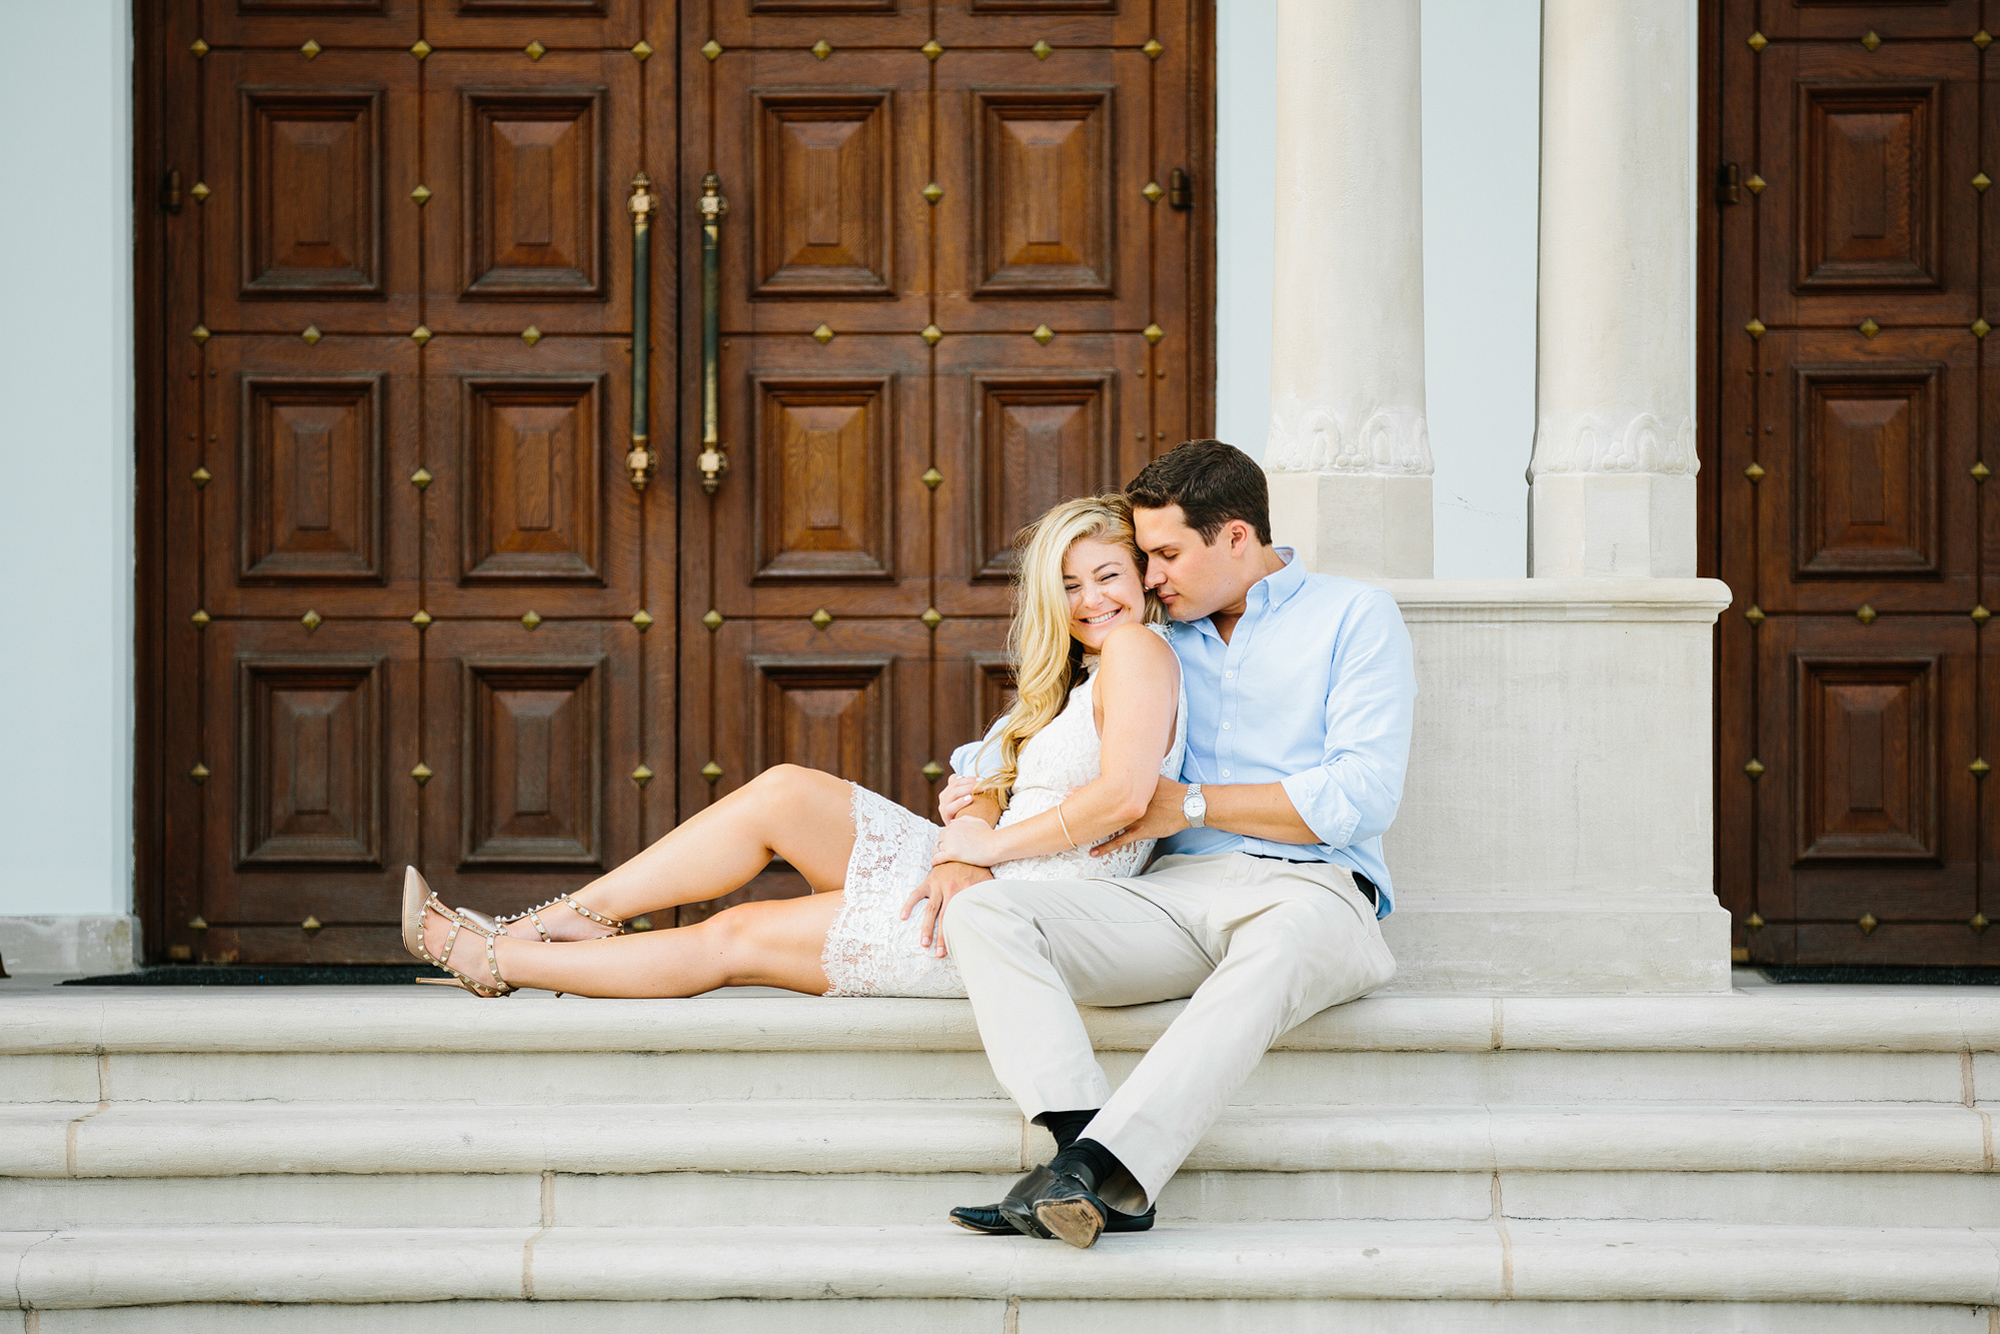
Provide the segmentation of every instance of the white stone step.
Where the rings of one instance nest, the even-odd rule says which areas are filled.
[[[2000,1301],[2000,1233],[1962,1228],[1854,1229],[1807,1225],[1742,1227],[1638,1222],[1489,1222],[1358,1222],[1162,1228],[1145,1235],[1106,1237],[1092,1252],[1016,1237],[980,1237],[946,1228],[564,1227],[411,1230],[273,1227],[0,1234],[0,1302],[44,1310],[213,1302],[699,1302],[746,1298],[796,1300],[1160,1301],[1283,1300],[1621,1301],[1992,1304]]]
[[[1021,1171],[1053,1149],[1039,1130],[1030,1138],[1013,1104],[906,1100],[528,1107],[248,1104],[118,1105],[78,1118],[71,1107],[0,1108],[0,1177],[228,1176],[249,1174],[534,1173]],[[1237,1108],[1219,1121],[1187,1160],[1194,1169],[1252,1171],[1873,1171],[1991,1173],[1995,1165],[1991,1114],[1986,1107],[1797,1104],[1677,1105]]]
[[[373,1227],[535,1226],[545,1211],[561,1226],[617,1227],[659,1219],[777,1220],[802,1226],[833,1226],[859,1219],[881,1226],[940,1226],[952,1206],[996,1201],[1017,1174],[1009,1173],[751,1173],[374,1175],[0,1179],[0,1221],[33,1230],[156,1228],[281,1224]],[[1930,1173],[1607,1172],[1603,1173],[1229,1172],[1187,1170],[1167,1185],[1159,1204],[1162,1224],[1237,1225],[1276,1221],[1477,1220],[1491,1218],[1496,1183],[1504,1217],[1526,1221],[1619,1220],[1789,1225],[1803,1218],[1841,1227],[2000,1226],[2000,1189],[1991,1175]]]
[[[803,1222],[846,1220],[888,1225],[937,1221],[952,1204],[984,1202],[1053,1148],[1040,1130],[1027,1130],[1010,1103],[837,1102],[509,1108],[266,1104],[116,1105],[78,1117],[73,1106],[0,1107],[0,1216],[18,1227],[403,1220],[414,1226],[532,1221],[546,1211],[561,1225],[594,1226],[676,1216]],[[1486,1217],[1496,1185],[1518,1217],[1644,1217],[1783,1222],[1805,1217],[1844,1224],[2000,1223],[1989,1109],[1933,1105],[1742,1105],[1713,1107],[1640,1105],[1236,1109],[1197,1146],[1163,1206],[1169,1218],[1208,1223],[1293,1219]]]
[[[561,1104],[769,1099],[1000,1098],[964,1002],[901,1000],[480,1001],[441,989],[409,988],[412,993],[350,997],[33,997],[0,1001],[0,1102],[325,1100]],[[1283,1037],[1241,1093],[1244,1103],[1404,1105],[1530,1102],[1727,1102],[1751,1090],[1764,1101],[1961,1103],[2000,1084],[2000,997],[1896,993],[1839,997],[1756,994],[1659,998],[1372,998],[1319,1015]],[[1180,1002],[1086,1014],[1108,1074],[1119,1081],[1180,1009]]]
[[[1993,1309],[1961,1305],[1702,1302],[1350,1300],[1095,1300],[962,1298],[669,1302],[459,1302],[451,1304],[187,1305],[21,1312],[21,1326],[8,1323],[15,1313],[0,1310],[0,1330],[33,1334],[396,1334],[661,1334],[886,1334],[1291,1334],[1602,1334],[1993,1334]]]

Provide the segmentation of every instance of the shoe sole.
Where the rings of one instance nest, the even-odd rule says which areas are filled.
[[[1085,1200],[1053,1201],[1036,1206],[1035,1217],[1049,1233],[1075,1247],[1084,1250],[1094,1245],[1102,1232],[1104,1220],[1095,1207]]]
[[[950,1221],[964,1229],[979,1235],[1018,1235],[1017,1230],[1010,1224],[1000,1228],[989,1228],[956,1216],[952,1216]]]

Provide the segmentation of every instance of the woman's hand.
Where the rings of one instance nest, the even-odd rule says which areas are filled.
[[[933,861],[934,865],[953,862],[989,867],[1003,858],[998,854],[997,843],[998,836],[993,826],[983,819],[969,816],[953,819],[947,824],[939,841]]]
[[[948,824],[973,800],[974,790],[978,780],[976,776],[961,775],[954,773],[947,780],[939,795],[938,806],[941,823]]]

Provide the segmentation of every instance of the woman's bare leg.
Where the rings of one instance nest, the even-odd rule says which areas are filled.
[[[678,826],[635,857],[575,892],[573,898],[596,912],[621,920],[684,904],[717,898],[746,884],[778,855],[799,871],[817,893],[841,888],[854,840],[851,784],[824,772],[788,764],[773,767]],[[580,917],[566,905],[558,904],[537,914],[557,940],[582,941],[602,934],[603,928]],[[539,942],[533,923],[523,920],[508,927],[511,936]]]
[[[830,987],[821,965],[825,936],[842,903],[839,893],[821,893],[802,898],[749,903],[724,911],[698,925],[588,941],[548,943],[504,937],[493,943],[501,975],[510,985],[596,997],[685,997],[728,985],[765,985],[818,995]],[[452,950],[454,965],[483,982],[488,980],[484,937],[462,929]],[[434,911],[424,919],[425,944],[435,956],[442,956],[450,923]]]

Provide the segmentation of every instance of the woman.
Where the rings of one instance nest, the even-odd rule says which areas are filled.
[[[1025,879],[1136,875],[1151,853],[1147,840],[1095,859],[1087,851],[1140,816],[1162,774],[1178,774],[1184,741],[1185,701],[1161,606],[1142,585],[1142,562],[1123,497],[1104,495],[1059,503],[1025,530],[1010,643],[1017,666],[1018,703],[984,743],[998,749],[999,770],[983,780],[955,778],[940,798],[943,829],[852,783],[802,766],[778,765],[693,817],[621,867],[542,907],[503,921],[441,904],[413,866],[406,873],[402,931],[407,949],[480,996],[497,997],[524,986],[599,997],[685,997],[728,985],[768,985],[816,995],[964,996],[941,930],[927,946],[928,922],[910,920],[934,864],[952,860],[992,867],[997,876]],[[800,871],[814,891],[809,897],[738,905],[694,926],[625,935],[623,923],[634,917],[725,895],[758,875],[775,854]]]

